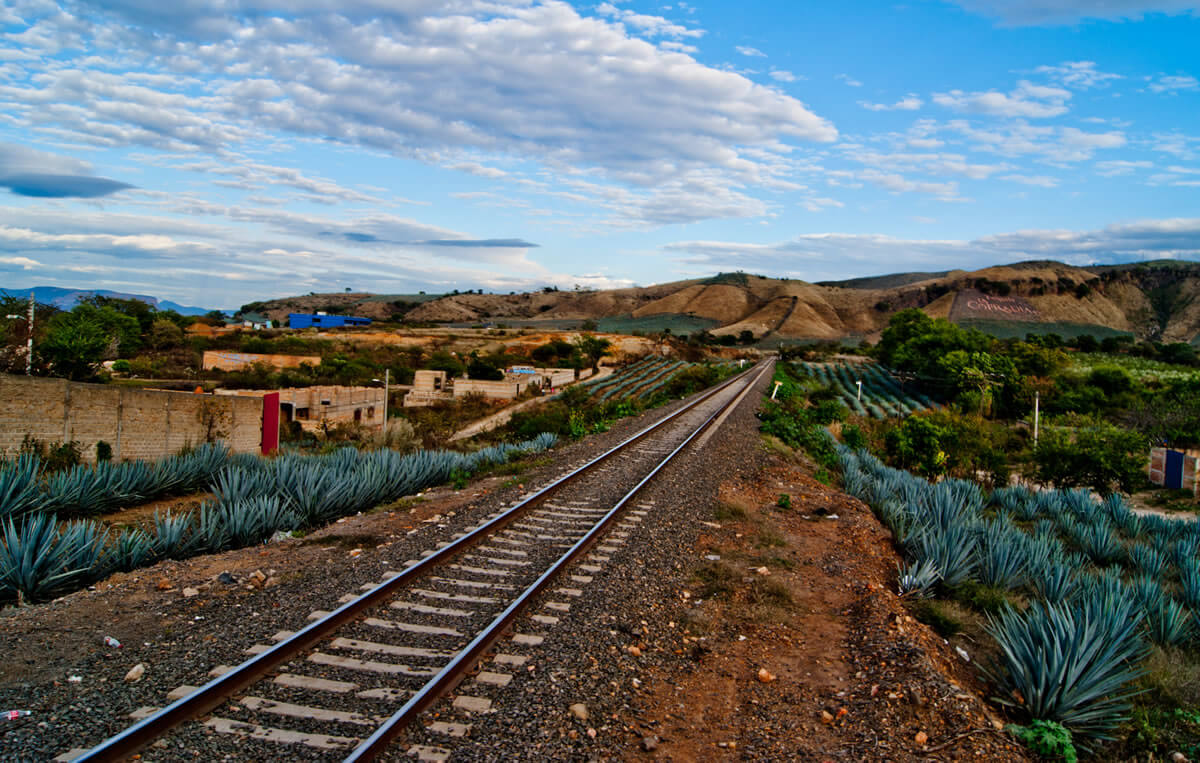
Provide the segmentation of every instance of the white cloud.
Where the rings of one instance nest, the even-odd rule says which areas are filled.
[[[807,210],[811,212],[819,212],[831,207],[836,208],[842,208],[846,205],[840,201],[826,197],[813,197],[805,199],[801,202],[802,206]]]
[[[682,241],[662,246],[663,252],[679,257],[681,262],[700,270],[744,270],[818,281],[901,272],[980,268],[995,264],[1047,259],[1078,265],[1158,259],[1200,259],[1200,219],[1163,219],[1113,225],[1093,231],[1031,230],[982,237],[971,240],[910,240],[883,235],[827,233],[802,235],[787,241],[766,244],[719,241]]]
[[[1059,128],[1051,126],[1031,125],[1021,119],[1009,124],[988,129],[976,127],[964,120],[953,120],[945,124],[946,130],[958,133],[974,143],[975,150],[992,151],[1005,156],[1038,155],[1051,162],[1061,164],[1076,162],[1091,158],[1097,150],[1123,147],[1127,141],[1123,131],[1112,131],[1101,133],[1090,133],[1074,128]]]
[[[743,56],[752,57],[765,57],[768,55],[754,47],[746,46],[735,46],[735,50]]]
[[[1071,97],[1071,93],[1065,89],[1039,86],[1022,80],[1016,89],[1007,94],[996,91],[967,93],[960,90],[953,90],[947,93],[936,93],[931,97],[934,103],[960,111],[985,114],[1007,118],[1045,118],[1061,115],[1068,111],[1066,103]]]
[[[1067,87],[1082,89],[1107,86],[1110,81],[1122,79],[1121,75],[1103,72],[1096,69],[1096,63],[1092,61],[1062,62],[1057,66],[1041,66],[1034,69],[1035,73],[1042,74]]]
[[[1148,161],[1122,160],[1109,160],[1097,162],[1095,166],[1097,175],[1108,177],[1120,176],[1132,174],[1137,170],[1142,169],[1148,169],[1154,166],[1152,162]]]
[[[1059,186],[1060,180],[1051,176],[1039,175],[1035,176],[1020,174],[1000,175],[1000,179],[1022,184],[1047,188],[1053,188]]]
[[[0,265],[18,266],[26,270],[29,270],[37,267],[41,267],[41,263],[32,259],[25,257],[0,256]]]
[[[876,111],[883,111],[896,110],[911,111],[920,109],[924,102],[914,94],[910,94],[891,105],[872,103],[860,100],[859,105],[869,110]]]
[[[1093,0],[952,0],[965,9],[999,19],[1006,24],[1015,26],[1070,25],[1088,19],[1115,21],[1139,21],[1148,14],[1195,14],[1197,7],[1194,0],[1106,0],[1100,3]]]
[[[450,169],[466,172],[481,177],[492,179],[505,177],[509,174],[497,168],[485,166],[476,162],[459,162],[452,164],[446,166]]]
[[[598,13],[618,20],[622,23],[633,27],[650,36],[666,36],[675,38],[684,37],[700,37],[704,34],[703,30],[690,29],[669,21],[663,17],[640,14],[626,9],[620,9],[608,2],[599,4],[596,9]]]
[[[173,4],[169,12],[141,0],[120,0],[101,6],[81,5],[80,42],[91,58],[120,48],[105,70],[91,68],[64,48],[60,59],[30,67],[27,80],[0,80],[0,98],[16,128],[84,145],[117,148],[144,146],[180,154],[207,154],[222,163],[247,154],[255,141],[268,137],[290,142],[302,139],[375,150],[497,179],[502,171],[475,161],[474,156],[537,163],[555,175],[583,171],[613,185],[651,189],[674,183],[674,196],[705,187],[712,172],[721,175],[725,186],[744,188],[776,180],[797,144],[835,140],[838,130],[795,98],[737,73],[716,69],[646,38],[697,39],[703,31],[603,3],[600,17],[582,16],[568,4],[546,0],[456,0],[450,3],[309,0],[284,12],[272,0]],[[256,177],[228,175],[219,181],[252,192],[268,184],[290,184],[309,194],[302,199],[374,202],[373,196],[323,180],[258,168]],[[696,198],[686,207],[743,210],[755,204],[715,205]],[[30,24],[50,31],[67,22],[49,13]]]
[[[794,82],[797,80],[797,76],[791,72],[786,70],[772,69],[770,72],[770,76],[777,81],[786,82]]]
[[[846,74],[842,73],[835,75],[835,78],[843,82],[850,87],[862,87],[864,83]]]
[[[1160,75],[1157,79],[1152,79],[1147,88],[1156,93],[1174,93],[1182,91],[1200,90],[1200,80],[1190,75]]]

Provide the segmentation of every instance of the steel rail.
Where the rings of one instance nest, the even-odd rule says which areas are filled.
[[[371,736],[344,759],[345,763],[355,763],[372,760],[386,749],[407,725],[457,683],[470,668],[473,662],[488,651],[495,642],[501,638],[531,601],[546,589],[561,572],[595,543],[630,500],[716,419],[744,399],[744,392],[711,414],[627,493],[578,541],[568,550],[446,665],[419,690]],[[771,365],[767,364],[745,388],[750,389]]]
[[[522,499],[503,513],[423,559],[277,644],[208,682],[191,693],[143,719],[74,759],[72,763],[107,763],[124,760],[180,724],[213,710],[232,695],[255,683],[274,668],[315,645],[365,611],[379,604],[441,563],[467,550],[480,539],[506,526],[532,505],[543,501],[560,488],[673,420],[703,403],[750,373],[752,367],[709,390],[677,410],[637,432],[598,456]]]

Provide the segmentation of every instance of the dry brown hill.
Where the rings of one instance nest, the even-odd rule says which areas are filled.
[[[1104,334],[1123,332],[1161,341],[1194,341],[1200,337],[1200,264],[1168,261],[1111,266],[1077,267],[1055,262],[1039,261],[991,267],[972,272],[910,273],[817,284],[738,273],[644,287],[599,291],[561,291],[553,289],[510,295],[467,293],[433,297],[421,295],[317,294],[253,304],[254,311],[278,320],[290,312],[323,311],[359,315],[375,319],[459,323],[514,322],[532,324],[589,320],[653,333],[680,319],[719,335],[749,331],[760,339],[832,339],[876,336],[896,311],[911,306],[1001,335],[1023,335],[1029,331]]]

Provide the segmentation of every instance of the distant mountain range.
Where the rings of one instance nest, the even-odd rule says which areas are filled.
[[[160,311],[173,310],[182,315],[197,316],[210,312],[211,308],[182,305],[169,300],[161,300],[152,296],[117,292],[108,290],[73,289],[60,287],[41,286],[24,289],[10,289],[0,287],[0,293],[19,298],[28,298],[31,291],[35,293],[37,301],[46,304],[50,304],[63,310],[70,310],[81,301],[96,296],[123,299],[136,299],[151,305]]]
[[[470,293],[433,296],[353,294],[316,294],[255,303],[255,312],[279,321],[290,313],[316,310],[388,320],[491,326],[505,324],[514,328],[574,329],[592,322],[600,332],[663,331],[682,333],[704,329],[716,335],[751,333],[759,342],[875,339],[896,311],[910,307],[1003,337],[1053,333],[1068,337],[1086,333],[1101,338],[1119,333],[1166,342],[1191,342],[1200,347],[1200,262],[1162,260],[1122,265],[1076,267],[1057,262],[1032,261],[968,271],[901,273],[818,284],[738,273],[644,287],[600,291],[544,289],[511,295]]]

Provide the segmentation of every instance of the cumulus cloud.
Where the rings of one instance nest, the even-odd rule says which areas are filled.
[[[630,10],[618,8],[610,3],[605,2],[599,5],[596,10],[601,15],[616,19],[625,24],[636,28],[640,31],[651,36],[688,37],[700,37],[704,34],[703,30],[692,29],[673,23],[662,17],[640,14]]]
[[[735,46],[735,50],[743,56],[752,57],[766,57],[767,54],[753,47],[747,46]]]
[[[1113,21],[1138,21],[1150,14],[1195,14],[1197,6],[1194,0],[1110,0],[1100,3],[1090,0],[951,0],[967,10],[996,18],[1008,25],[1020,26],[1067,25],[1090,19]]]
[[[1165,219],[1119,224],[1092,231],[1030,230],[982,237],[972,240],[913,240],[882,235],[829,233],[803,235],[787,241],[767,244],[718,241],[683,241],[664,245],[663,250],[688,266],[709,271],[742,269],[818,281],[908,271],[935,271],[958,268],[975,269],[995,264],[1037,259],[1050,259],[1076,265],[1098,264],[1156,259],[1200,259],[1200,219]]]
[[[793,73],[786,70],[772,69],[769,74],[775,80],[783,82],[793,82],[797,80],[797,76]]]
[[[959,111],[1011,118],[1044,118],[1062,115],[1069,111],[1066,103],[1071,97],[1070,91],[1060,88],[1041,86],[1022,80],[1017,88],[1007,94],[996,91],[977,92],[969,93],[957,89],[946,93],[936,93],[931,97],[934,103]]]
[[[0,98],[17,106],[15,118],[31,127],[55,131],[79,143],[110,147],[139,146],[223,156],[268,131],[391,152],[398,156],[443,164],[446,157],[475,151],[536,161],[557,169],[595,168],[618,183],[652,186],[715,168],[733,180],[750,180],[793,142],[835,140],[837,129],[797,100],[734,72],[715,69],[644,38],[696,39],[704,32],[605,3],[589,18],[565,3],[534,0],[507,2],[411,0],[398,6],[373,0],[339,3],[311,0],[285,11],[273,2],[173,3],[169,12],[144,0],[123,0],[117,3],[85,4],[75,22],[87,46],[122,45],[132,61],[111,61],[111,71],[95,71],[65,60],[33,72],[26,82],[0,82]],[[33,20],[30,28],[55,30],[65,24],[62,13]],[[119,14],[124,25],[99,29],[111,14]],[[144,79],[151,72],[187,75],[180,78]]]

